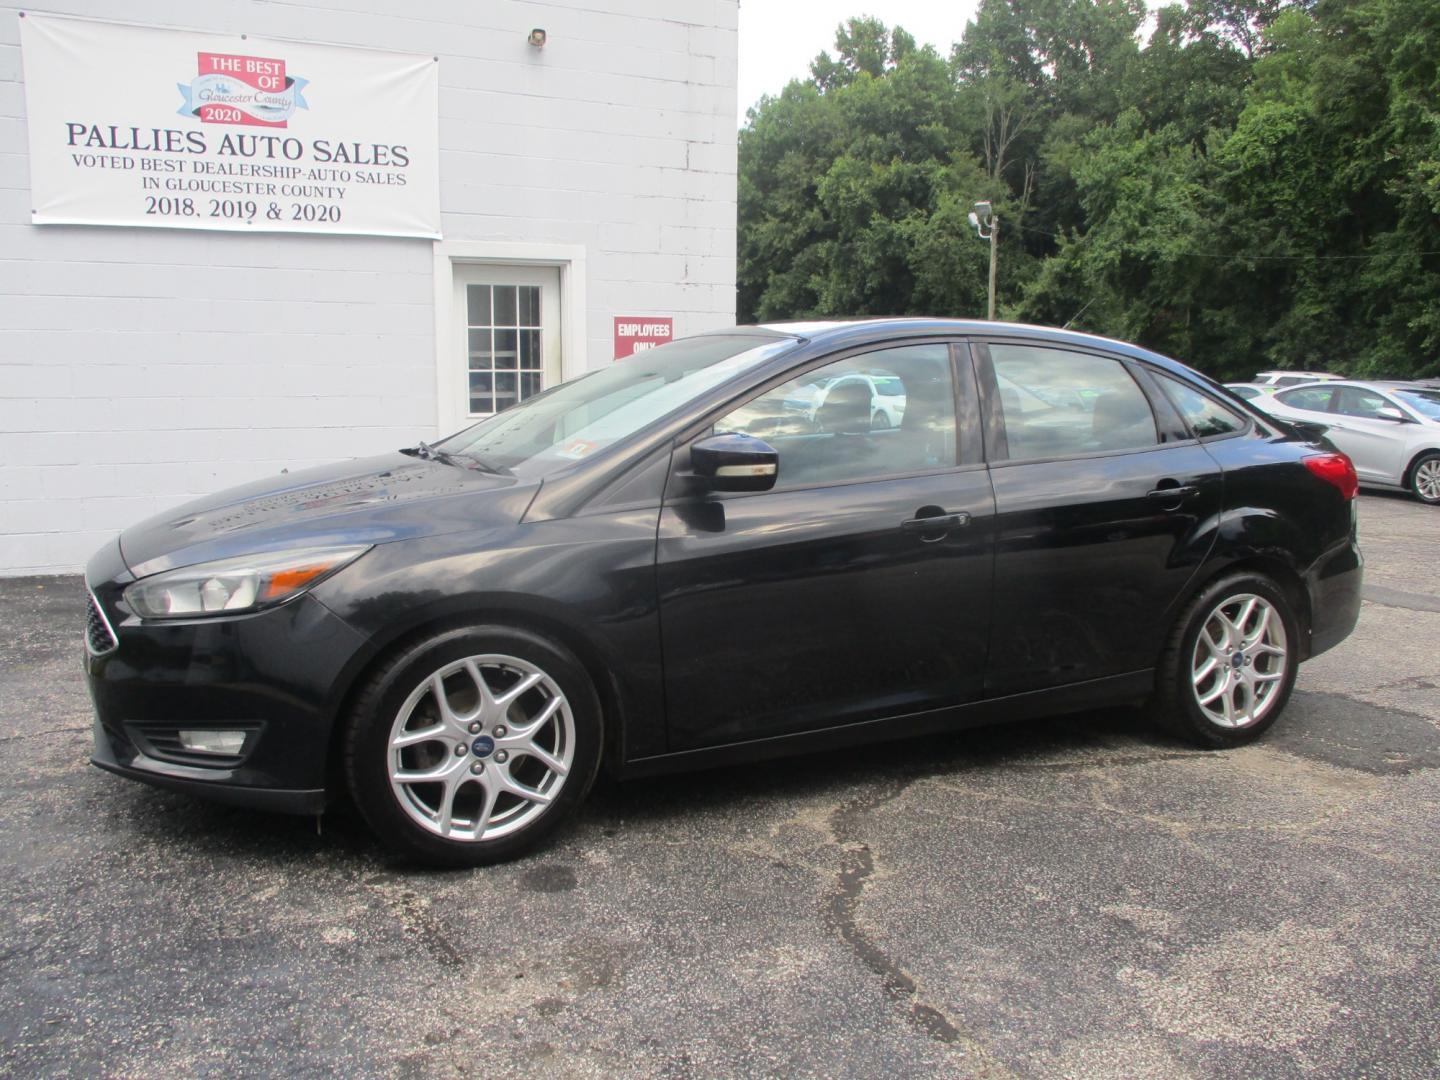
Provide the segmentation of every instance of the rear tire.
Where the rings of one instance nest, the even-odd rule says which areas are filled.
[[[407,859],[431,866],[476,866],[508,860],[535,848],[570,816],[587,795],[599,767],[602,742],[601,710],[589,677],[575,658],[558,644],[528,632],[492,625],[446,630],[414,643],[382,665],[360,691],[344,738],[344,766],[354,804],[384,844]]]
[[[1238,747],[1256,739],[1276,721],[1287,703],[1297,675],[1300,641],[1299,627],[1284,592],[1271,579],[1251,572],[1228,574],[1207,586],[1188,604],[1175,623],[1160,659],[1155,693],[1148,707],[1152,720],[1170,732],[1206,748]]]
[[[1422,455],[1415,463],[1411,470],[1409,488],[1416,498],[1427,505],[1440,505],[1440,453],[1429,452]]]

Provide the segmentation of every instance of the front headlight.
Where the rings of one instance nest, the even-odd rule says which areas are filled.
[[[262,608],[290,599],[357,559],[370,545],[335,548],[319,548],[266,553],[185,567],[143,578],[124,589],[123,600],[142,619],[186,618],[231,614]]]

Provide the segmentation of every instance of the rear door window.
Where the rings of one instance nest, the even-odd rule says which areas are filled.
[[[1373,391],[1348,386],[1337,388],[1333,411],[1351,417],[1374,419],[1378,418],[1380,408],[1394,407],[1385,397]]]
[[[1281,392],[1275,395],[1276,399],[1288,407],[1300,410],[1328,413],[1336,388],[1328,386],[1313,386]]]
[[[1112,358],[1054,348],[1007,344],[988,345],[998,389],[1000,419],[1011,460],[1031,460],[1150,447],[1159,443],[1155,418],[1147,398],[1122,363]]]
[[[1158,372],[1151,372],[1197,438],[1202,439],[1230,434],[1243,430],[1247,422],[1237,414],[1198,390],[1180,381]]]

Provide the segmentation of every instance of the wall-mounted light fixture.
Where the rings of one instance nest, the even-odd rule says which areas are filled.
[[[542,28],[533,28],[528,35],[527,40],[530,45],[536,48],[540,48],[544,47],[547,41],[547,32]]]

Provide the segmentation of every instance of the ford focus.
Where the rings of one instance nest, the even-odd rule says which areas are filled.
[[[1156,722],[1204,747],[1233,747],[1259,737],[1283,712],[1301,663],[1344,640],[1358,617],[1362,564],[1355,528],[1356,473],[1346,456],[1274,421],[1182,364],[1131,345],[1060,330],[980,322],[914,319],[738,328],[675,341],[551,389],[441,442],[250,483],[128,528],[89,562],[85,668],[96,711],[93,764],[133,780],[263,809],[315,815],[346,793],[385,844],[412,859],[441,866],[489,863],[531,849],[577,810],[601,767],[622,779],[1091,708],[1143,705]],[[892,408],[876,409],[874,386],[885,385]]]

